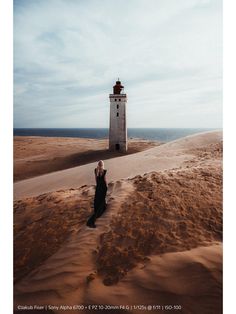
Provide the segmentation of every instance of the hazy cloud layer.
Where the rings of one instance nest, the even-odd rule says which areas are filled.
[[[109,94],[116,79],[120,78],[128,95],[128,127],[210,127],[217,128],[222,126],[222,55],[222,2],[217,0],[63,0],[14,0],[14,127],[109,127]]]

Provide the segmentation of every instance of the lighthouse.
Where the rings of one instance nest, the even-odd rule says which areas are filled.
[[[128,148],[127,137],[126,111],[126,107],[127,97],[123,92],[124,87],[121,83],[119,79],[118,79],[113,87],[113,94],[109,94],[110,104],[110,117],[109,140],[109,150],[115,151],[126,152]]]

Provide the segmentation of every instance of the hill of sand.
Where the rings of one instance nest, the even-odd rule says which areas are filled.
[[[107,159],[117,157],[122,155],[119,151],[113,152],[108,150],[108,139],[71,138],[24,136],[14,136],[14,181],[18,181],[29,178],[56,171],[70,168],[96,161],[99,159]],[[136,153],[161,144],[161,142],[136,139],[129,139],[129,148],[125,155]]]
[[[109,181],[116,181],[125,178],[129,178],[153,171],[161,171],[167,169],[172,169],[176,167],[180,167],[185,162],[192,159],[193,155],[192,150],[204,146],[202,145],[213,144],[219,142],[222,136],[222,132],[208,132],[203,134],[194,135],[158,146],[151,149],[130,155],[105,160],[105,166],[108,170],[107,176]],[[90,185],[94,184],[94,169],[98,164],[95,162],[73,168],[55,172],[29,179],[23,180],[14,184],[14,195],[15,199],[19,199],[31,196],[34,196],[48,192],[56,191],[60,189],[78,188],[83,185]]]
[[[98,220],[96,229],[90,229],[85,226],[85,222],[92,210],[94,187],[88,179],[94,164],[74,168],[74,176],[87,173],[87,182],[74,181],[71,169],[16,183],[15,189],[22,188],[15,203],[14,213],[15,275],[15,309],[20,304],[65,306],[97,304],[109,305],[113,313],[142,313],[134,305],[146,306],[151,305],[160,306],[160,310],[152,308],[151,313],[162,313],[165,307],[171,306],[181,313],[222,313],[222,157],[222,134],[216,131],[187,137],[134,155],[115,158],[105,162],[113,180],[109,185],[107,198],[108,206],[106,213]],[[89,309],[71,311],[50,307],[54,313],[92,313]],[[53,192],[45,189],[53,190],[53,179],[63,180],[67,171],[66,181],[60,184],[61,189]],[[128,311],[118,309],[118,305],[132,305]],[[19,199],[20,195],[28,196],[31,192],[31,197]],[[68,189],[69,183],[78,185]],[[29,181],[33,186],[29,194]]]

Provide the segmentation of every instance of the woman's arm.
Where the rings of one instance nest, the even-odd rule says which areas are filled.
[[[107,188],[108,188],[107,177],[105,173],[104,178],[104,180]]]
[[[94,171],[95,178],[95,182],[97,185],[97,180],[96,169]]]

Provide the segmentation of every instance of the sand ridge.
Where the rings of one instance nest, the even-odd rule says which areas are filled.
[[[104,277],[103,284],[110,285],[116,283],[128,273],[138,262],[142,262],[148,256],[155,253],[160,254],[168,252],[180,252],[216,241],[222,241],[222,181],[220,169],[205,167],[193,167],[191,168],[181,169],[175,172],[167,171],[160,173],[153,172],[143,176],[138,176],[131,180],[135,188],[134,192],[130,194],[128,200],[122,204],[118,215],[113,218],[110,224],[111,230],[103,235],[101,239],[101,245],[98,254],[97,263],[98,273]]]
[[[80,225],[70,236],[61,248],[41,265],[27,275],[25,278],[15,285],[16,302],[22,303],[33,304],[36,302],[44,304],[52,304],[53,301],[57,304],[77,304],[78,297],[82,301],[86,292],[86,288],[90,281],[96,273],[96,267],[94,261],[94,255],[99,244],[99,236],[109,230],[109,222],[119,209],[119,205],[123,202],[129,192],[133,190],[132,185],[127,182],[118,181],[114,184],[110,185],[109,192],[107,198],[108,203],[112,201],[112,206],[108,206],[106,213],[98,220],[96,229],[91,229],[86,226],[84,220],[80,221]],[[84,186],[82,194],[88,195],[91,191]],[[19,244],[16,249],[20,249]]]
[[[152,171],[159,171],[179,167],[185,162],[193,158],[193,154],[190,150],[200,147],[209,143],[213,144],[222,140],[222,132],[218,131],[212,131],[210,132],[202,133],[193,135],[171,142],[149,149],[145,151],[126,156],[123,156],[105,160],[105,165],[108,170],[107,174],[109,181],[115,181],[126,178],[129,178]],[[60,189],[78,188],[80,186],[94,184],[93,171],[96,166],[96,163],[90,163],[85,165],[72,168],[72,169],[63,170],[14,183],[14,199],[21,199],[25,197],[35,196],[51,191],[56,191]]]
[[[124,155],[121,152],[108,150],[108,139],[73,138],[25,136],[14,136],[14,182],[44,174],[71,168],[97,161],[99,159],[108,159]],[[129,148],[125,155],[136,153],[161,144],[161,143],[157,141],[144,140],[132,138],[133,139],[129,139]]]

